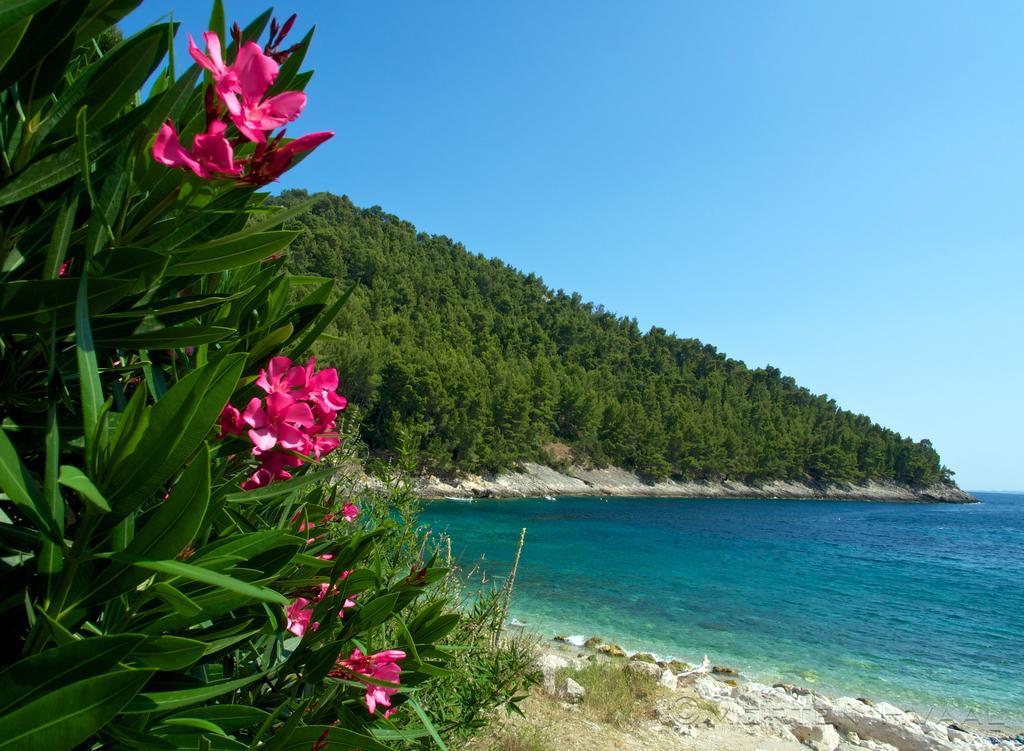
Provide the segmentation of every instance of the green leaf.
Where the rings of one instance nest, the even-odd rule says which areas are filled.
[[[199,720],[212,723],[226,731],[231,732],[255,727],[264,722],[269,715],[266,711],[248,705],[219,704],[187,709],[160,721],[165,724],[170,724],[187,720]]]
[[[363,605],[347,623],[347,631],[358,633],[367,631],[381,624],[389,618],[394,611],[399,595],[398,593],[391,593],[378,597]]]
[[[312,196],[307,199],[300,201],[294,205],[286,208],[278,207],[252,222],[243,230],[225,239],[243,239],[259,232],[263,232],[274,228],[293,218],[307,213],[308,209],[320,199],[316,196]]]
[[[27,198],[56,185],[82,172],[81,146],[77,143],[73,143],[58,151],[33,161],[24,169],[0,185],[0,206],[5,206]],[[116,148],[133,148],[132,133],[151,111],[151,102],[147,102],[95,133],[89,135],[85,145],[90,162],[96,162]]]
[[[124,553],[129,556],[147,560],[154,559],[174,558],[196,537],[205,514],[210,494],[210,464],[208,451],[202,450],[187,468],[173,488],[168,499],[161,504],[127,546]],[[89,604],[101,602],[136,586],[151,575],[147,572],[128,567],[112,564],[99,578],[83,602]]]
[[[106,513],[111,511],[110,506],[99,490],[81,470],[72,466],[65,465],[60,467],[58,480],[60,484],[75,491],[96,511]]]
[[[90,127],[99,128],[113,120],[134,97],[142,85],[166,54],[168,37],[165,26],[153,25],[124,40],[100,59],[63,92],[36,134],[36,138],[42,140],[55,128],[63,135],[68,135],[73,129],[73,113],[83,106],[88,106],[87,120]]]
[[[251,290],[247,288],[230,295],[210,295],[191,298],[177,298],[165,305],[160,302],[150,302],[147,307],[112,313],[106,313],[93,317],[107,320],[114,320],[140,318],[144,318],[152,315],[158,317],[180,312],[192,312],[206,308],[220,305],[239,298],[247,294]]]
[[[60,493],[57,480],[60,449],[60,440],[56,404],[51,402],[47,414],[47,426],[45,436],[45,458],[43,491],[45,502],[48,508],[47,517],[52,520],[55,526],[61,530],[64,526],[64,501]],[[45,574],[56,574],[63,569],[63,544],[44,539],[39,561],[39,572]],[[51,357],[55,356],[51,349]]]
[[[184,347],[210,343],[222,340],[237,333],[236,329],[214,326],[198,326],[193,325],[169,327],[143,333],[114,337],[104,338],[97,340],[101,345],[125,349],[179,349]]]
[[[124,553],[112,553],[104,556],[116,561],[133,565],[150,571],[187,579],[210,585],[261,601],[279,605],[287,605],[290,601],[278,592],[264,587],[257,586],[212,570],[175,560],[154,560],[146,559]]]
[[[131,634],[82,639],[38,653],[18,661],[0,673],[0,716],[69,684],[104,673],[113,668],[136,646],[144,640],[144,636]]]
[[[132,714],[179,709],[197,703],[201,703],[249,685],[262,677],[262,672],[245,678],[209,683],[192,688],[173,690],[144,692],[135,697],[123,710],[125,714]]]
[[[88,277],[84,274],[80,280],[76,305],[76,355],[78,366],[80,385],[82,421],[86,447],[86,455],[90,458],[89,465],[94,466],[96,452],[95,439],[97,422],[100,408],[104,401],[103,397],[94,345],[92,340],[87,291],[88,285]]]
[[[221,41],[223,47],[226,40],[226,28],[225,13],[222,0],[214,0],[209,23],[209,30],[214,32]]]
[[[328,749],[361,749],[365,751],[393,751],[391,747],[385,745],[371,737],[357,733],[346,728],[326,725],[308,725],[296,729],[286,741],[273,751],[309,751],[312,745],[322,737],[326,735],[319,748]]]
[[[212,722],[202,719],[190,717],[183,717],[179,718],[169,718],[161,721],[161,725],[169,727],[188,727],[213,732],[219,735],[225,735],[225,731],[219,726]]]
[[[62,531],[56,529],[48,514],[44,496],[36,480],[30,474],[18,456],[16,450],[4,431],[0,429],[0,488],[21,511],[42,531],[53,541],[60,543],[63,539]]]
[[[224,497],[224,501],[228,503],[253,503],[291,493],[300,488],[313,483],[328,479],[338,473],[335,468],[315,472],[311,472],[286,480],[272,483],[264,487],[229,494]]]
[[[290,355],[294,358],[302,355],[312,346],[327,327],[339,314],[358,284],[353,283],[327,310],[323,312],[314,324],[304,332],[302,337],[290,350]]]
[[[6,0],[0,7],[0,27],[5,27],[28,17],[56,1],[54,0]]]
[[[203,546],[190,561],[194,564],[198,564],[212,558],[231,556],[243,561],[265,552],[281,545],[297,542],[301,544],[303,540],[289,534],[285,531],[274,529],[226,536]]]
[[[141,4],[141,0],[91,0],[85,13],[76,28],[76,44],[81,44],[89,40],[94,36],[115,25],[130,12]]]
[[[72,232],[78,205],[78,191],[69,191],[64,196],[54,224],[43,273],[44,279],[53,279],[58,278],[60,268],[64,261]]]
[[[205,654],[206,646],[204,642],[177,636],[160,635],[150,637],[133,649],[131,657],[141,662],[148,667],[153,667],[162,670],[183,670],[192,666]]]
[[[105,480],[102,486],[114,509],[127,513],[158,490],[185,461],[207,436],[237,385],[245,362],[245,354],[231,354],[218,361],[198,368],[176,384],[149,410],[142,435],[138,437],[133,450],[124,453],[124,458],[111,469],[112,476]]]
[[[193,616],[202,613],[202,608],[190,598],[176,588],[165,582],[156,582],[150,587],[157,596],[169,605],[178,613],[187,616]]]
[[[73,322],[79,284],[79,280],[72,277],[40,281],[26,280],[7,282],[0,286],[0,333],[27,333],[48,329],[55,314],[58,330]],[[131,280],[104,278],[91,280],[89,286],[89,311],[94,314],[109,307],[130,290],[132,284]]]
[[[414,698],[410,697],[405,702],[412,707],[439,748],[443,751],[447,751],[447,747],[441,738],[433,724],[423,709]]]
[[[122,669],[77,682],[52,691],[17,709],[0,717],[0,751],[63,751],[71,749],[89,737],[113,718],[140,690],[154,672],[150,670]]]
[[[30,24],[31,17],[25,17],[20,20],[9,24],[0,22],[0,71],[15,53],[19,44],[22,40]]]
[[[195,275],[221,272],[260,261],[284,250],[299,233],[291,231],[272,231],[233,240],[220,240],[200,246],[174,251],[174,257],[168,271],[169,275]]]

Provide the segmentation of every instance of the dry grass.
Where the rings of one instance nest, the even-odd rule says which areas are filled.
[[[547,736],[541,728],[533,726],[516,725],[504,727],[491,742],[488,751],[555,751]]]

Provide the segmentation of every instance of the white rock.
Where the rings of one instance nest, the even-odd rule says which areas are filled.
[[[831,725],[825,723],[814,725],[798,725],[791,728],[793,735],[802,743],[815,751],[835,751],[839,746],[841,739],[835,728]]]
[[[713,701],[726,697],[731,696],[731,688],[727,685],[722,683],[711,677],[706,675],[702,675],[693,680],[692,685],[696,691],[702,698]]]
[[[581,702],[585,696],[586,692],[581,685],[571,678],[566,677],[559,685],[557,691],[557,695],[564,700],[573,704]]]
[[[658,679],[661,684],[673,690],[677,689],[678,685],[678,680],[675,674],[670,669],[666,668],[659,671]]]
[[[872,706],[848,697],[841,697],[830,703],[818,700],[814,702],[815,708],[820,711],[826,721],[844,733],[855,733],[861,738],[889,744],[896,747],[901,751],[951,751],[957,748],[948,739],[930,735],[905,712],[885,702]]]
[[[535,660],[534,665],[542,673],[544,689],[551,693],[555,692],[555,684],[557,671],[569,667],[569,661],[560,656],[552,654],[542,654]]]

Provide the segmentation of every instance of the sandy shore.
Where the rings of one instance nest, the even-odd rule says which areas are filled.
[[[520,470],[488,475],[464,475],[456,477],[425,476],[418,480],[417,490],[421,497],[434,499],[448,497],[497,498],[560,496],[607,496],[705,498],[764,498],[854,500],[921,503],[974,503],[976,499],[954,485],[941,484],[923,488],[918,488],[887,482],[876,482],[841,484],[824,484],[789,481],[776,481],[755,485],[738,482],[707,482],[666,480],[649,482],[631,472],[616,468],[590,469],[575,467],[564,473],[542,465],[527,463]]]
[[[807,688],[785,684],[766,685],[747,680],[738,672],[709,663],[694,668],[677,662],[655,662],[649,653],[624,654],[617,646],[601,644],[596,638],[588,641],[589,647],[546,641],[540,645],[536,664],[544,679],[522,722],[540,724],[556,749],[643,749],[667,751],[744,751],[748,750],[799,751],[809,748],[820,751],[1021,751],[1024,747],[1024,736],[1006,727],[981,727],[937,717],[928,717],[884,703],[849,697],[829,697]],[[594,660],[616,665],[622,670],[658,681],[660,694],[645,717],[630,728],[600,726],[579,711],[587,702],[579,687],[564,678]]]

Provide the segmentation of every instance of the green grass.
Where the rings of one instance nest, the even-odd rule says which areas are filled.
[[[583,700],[583,709],[596,720],[619,728],[631,725],[639,718],[650,718],[654,717],[653,704],[659,689],[658,683],[650,676],[624,671],[620,665],[606,662],[591,662],[581,669],[564,671],[558,678],[571,677],[585,688],[586,694]]]

